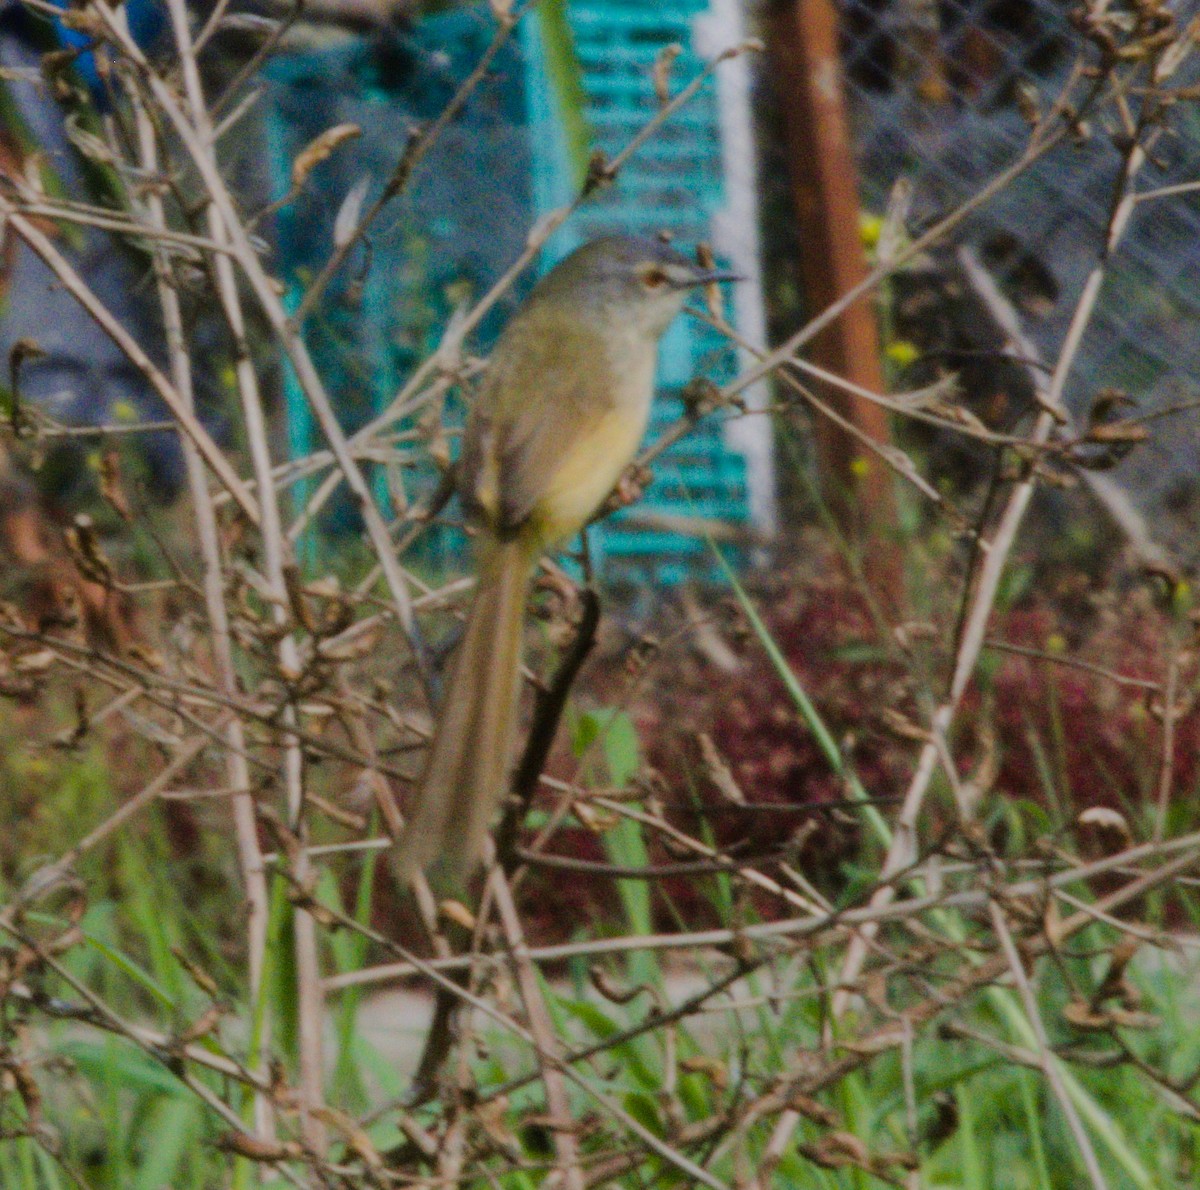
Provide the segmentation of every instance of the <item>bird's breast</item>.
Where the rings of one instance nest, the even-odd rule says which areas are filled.
[[[584,433],[577,435],[574,441],[564,444],[564,453],[537,508],[535,516],[542,541],[547,545],[559,542],[578,532],[598,509],[635,456],[647,425],[650,403],[648,394],[645,400],[616,402],[597,416]]]

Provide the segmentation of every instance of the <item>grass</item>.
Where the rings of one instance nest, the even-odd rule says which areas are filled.
[[[39,1024],[44,1065],[36,1074],[45,1091],[41,1126],[58,1138],[62,1163],[97,1188],[198,1190],[223,1185],[227,1161],[212,1145],[223,1128],[194,1096],[156,1060],[119,1038],[91,1035],[80,1023]],[[951,1095],[957,1122],[946,1137],[918,1143],[925,1186],[973,1189],[1073,1188],[1083,1175],[1039,1073],[1014,1065],[984,1043],[929,1035],[914,1040],[911,1073],[919,1130],[932,1127],[928,1105]],[[761,972],[738,994],[765,998],[751,1010],[726,1015],[715,1029],[680,1022],[670,1043],[661,1029],[607,1051],[602,1076],[628,1112],[661,1133],[663,1097],[683,1108],[689,1120],[704,1119],[744,1072],[775,1070],[820,1046],[828,1004],[813,976],[796,978],[786,1000],[770,1003],[771,976]],[[150,880],[138,847],[122,845],[115,875],[125,894],[91,906],[81,922],[85,942],[67,957],[70,970],[125,1018],[176,1028],[196,1016],[206,1001],[172,951],[193,926],[181,904],[163,906],[161,883]],[[1072,1063],[1089,1127],[1104,1149],[1113,1187],[1184,1185],[1180,1171],[1189,1167],[1196,1131],[1141,1075],[1127,1067],[1090,1069]],[[1159,1023],[1147,1031],[1119,1030],[1120,1039],[1182,1080],[1200,1070],[1195,966],[1166,960],[1135,969],[1136,986]],[[580,981],[570,994],[547,990],[558,1034],[583,1047],[603,1040],[659,1011],[668,973],[651,952],[638,952],[630,961],[608,964],[613,983],[648,991],[622,1006]],[[870,1074],[843,1079],[832,1104],[844,1128],[879,1154],[910,1148],[901,1058],[892,1054],[874,1063]],[[334,1005],[335,1062],[328,1084],[329,1101],[356,1114],[368,1108],[368,1084],[379,1094],[398,1094],[401,1082],[357,1032],[359,993],[347,992]],[[1041,1011],[1061,1044],[1103,1054],[1104,1048],[1061,1021],[1069,984],[1094,982],[1098,960],[1086,956],[1112,943],[1104,926],[1080,937],[1063,975],[1044,963],[1038,985]],[[29,1139],[0,1140],[0,1185],[22,1190],[68,1186],[72,1180]],[[858,1170],[822,1170],[793,1152],[779,1167],[781,1185],[868,1188],[885,1183]],[[1017,1019],[985,994],[962,1023],[1002,1043],[1027,1048],[1030,1040]],[[484,1033],[488,1056],[474,1062],[481,1094],[528,1070],[528,1060]],[[621,882],[626,932],[650,935],[654,929],[646,882]],[[645,846],[627,822],[607,839],[615,863],[645,862]],[[335,935],[332,969],[353,970],[365,960],[361,938]],[[535,1109],[540,1092],[530,1088],[507,1103],[511,1119]],[[2,1126],[10,1132],[31,1121],[8,1094]],[[368,1133],[381,1149],[401,1141],[394,1123],[380,1123]],[[815,1145],[828,1129],[808,1120],[798,1128],[797,1145]],[[369,914],[369,862],[360,879],[356,913]],[[750,1160],[765,1138],[750,1134],[744,1159]],[[142,940],[137,954],[121,946],[122,935]],[[324,882],[319,895],[335,905],[338,891]],[[537,1159],[538,1138],[526,1136],[527,1158]],[[677,1073],[696,1057],[706,1059],[690,1075]],[[232,1020],[243,1019],[247,1005],[231,1005]],[[617,756],[631,738],[618,730]],[[503,1185],[536,1184],[515,1176]]]
[[[642,1125],[664,1138],[681,1123],[702,1123],[827,1051],[830,1028],[850,1044],[873,1015],[898,1019],[935,992],[957,953],[979,963],[992,944],[983,922],[943,910],[884,938],[893,954],[848,1018],[833,1022],[828,989],[842,961],[840,943],[770,959],[759,951],[738,982],[700,1013],[661,1026],[681,966],[653,945],[663,931],[719,925],[742,930],[770,917],[726,872],[713,872],[680,889],[644,880],[607,881],[608,911],[579,919],[574,933],[644,938],[647,948],[599,961],[599,976],[581,959],[541,984],[556,1036],[575,1049],[607,1048],[579,1068]],[[1030,1023],[1012,989],[984,986],[952,1013],[954,1029],[924,1028],[838,1081],[804,1112],[774,1174],[778,1185],[864,1190],[903,1181],[910,1153],[928,1190],[1067,1190],[1083,1183],[1078,1148],[1036,1062]],[[60,958],[65,971],[118,1017],[178,1037],[212,1012],[211,1031],[198,1037],[216,1053],[254,1052],[249,1040],[268,1018],[282,1069],[294,1078],[295,1034],[289,891],[281,880],[274,887],[275,924],[263,1004],[246,1002],[237,890],[208,810],[165,802],[81,861],[86,905],[68,896],[27,916],[26,927],[45,941],[79,930]],[[83,1185],[99,1190],[191,1190],[260,1184],[261,1166],[231,1159],[218,1142],[229,1128],[156,1054],[88,1024],[78,990],[46,972],[22,1001],[8,1000],[2,1028],[10,1064],[25,1062],[41,1097],[21,1094],[19,1079],[0,1092],[0,1187],[27,1190]],[[1033,967],[1037,1004],[1068,1088],[1113,1190],[1188,1185],[1197,1140],[1191,1087],[1200,1069],[1196,963],[1149,948],[1130,966],[1125,994],[1138,1008],[1133,1024],[1086,1030],[1068,1020],[1069,1004],[1096,995],[1120,930],[1096,923]],[[1022,783],[987,792],[979,819],[999,862],[1018,865],[1070,836],[1080,799],[1096,796],[1074,772],[1081,731],[1111,732],[1055,673],[1018,707],[1021,731],[1000,767]],[[60,705],[6,744],[4,785],[16,826],[0,852],[10,891],[61,848],[61,822],[76,837],[110,811],[128,774],[95,744],[71,751],[37,745],[65,717]],[[464,1050],[483,1115],[525,1170],[496,1174],[498,1186],[535,1187],[554,1146],[538,1117],[546,1108],[529,1049],[484,1020]],[[359,1029],[365,991],[352,987],[330,999],[327,1100],[346,1120],[366,1117],[360,1135],[370,1152],[402,1152],[406,1137],[393,1113],[373,1110],[404,1095],[405,1078]],[[867,794],[822,703],[841,678],[799,671],[787,640],[748,589],[727,575],[765,669],[750,680],[778,684],[825,767],[845,781],[852,801]],[[646,769],[648,751],[628,707],[604,705],[574,710],[569,733],[584,785],[599,792],[627,789]],[[316,900],[368,927],[393,910],[375,851],[319,869]],[[890,835],[884,814],[867,801],[864,832],[833,868],[812,876],[828,896],[848,907],[868,896]],[[764,1122],[717,1143],[711,1168],[730,1183],[752,1171],[767,1151],[771,1128]],[[627,815],[600,836],[603,853],[615,866],[642,867],[671,858]],[[324,934],[322,966],[327,973],[353,972],[384,957],[363,933],[339,929]],[[1186,887],[1146,901],[1140,923],[1195,929],[1196,906]],[[808,640],[809,654],[854,672],[888,664],[886,649]],[[1004,721],[1012,667],[992,657],[980,680],[985,692],[971,713]],[[1103,798],[1129,808],[1127,780],[1152,790],[1153,768],[1117,752],[1104,760],[1113,787]],[[730,953],[691,954],[684,969],[713,983],[735,967]],[[192,1069],[194,1079],[248,1120],[249,1101],[218,1076]],[[661,1160],[647,1155],[621,1186],[672,1181]],[[941,947],[907,967],[904,953],[932,935]],[[594,1104],[576,1088],[572,1106],[580,1119],[593,1118]],[[437,1130],[443,1107],[417,1111],[416,1123]],[[1169,830],[1188,829],[1183,800],[1168,819]],[[685,788],[702,805],[704,779],[693,773]],[[623,803],[631,811],[654,813],[653,797]],[[704,821],[696,836],[715,845],[720,835]],[[126,740],[123,755],[134,759],[148,743]],[[602,1129],[581,1147],[608,1151]]]
[[[46,1105],[46,1121],[62,1139],[62,1158],[96,1187],[205,1187],[223,1185],[221,1156],[211,1147],[216,1133],[201,1104],[156,1063],[116,1038],[87,1043],[63,1028],[52,1031],[51,1052],[71,1070]],[[922,1169],[926,1185],[978,1190],[1075,1187],[1081,1174],[1037,1074],[1005,1062],[981,1044],[935,1041],[913,1047],[913,1077],[918,1104],[926,1105],[945,1092],[953,1097],[957,1125],[947,1139],[927,1143]],[[1180,1171],[1189,1167],[1195,1135],[1136,1075],[1112,1076],[1100,1071],[1082,1080],[1097,1106],[1093,1121],[1098,1136],[1138,1123],[1131,1153],[1153,1186],[1185,1185]],[[878,1152],[897,1151],[908,1146],[901,1063],[892,1058],[879,1062],[870,1077],[848,1079],[836,1097],[845,1127]],[[1153,1044],[1174,1054],[1174,1067],[1194,1070],[1198,1059],[1193,998],[1187,990],[1196,973],[1163,971],[1140,974],[1139,985],[1164,1018]],[[662,1044],[644,1042],[616,1047],[608,1056],[624,1106],[653,1129],[663,1127],[658,1104],[666,1079]],[[767,1066],[778,1055],[817,1046],[820,1034],[818,1012],[799,1001],[784,1010],[756,1012],[753,1050],[765,1052]],[[564,1035],[593,1041],[643,1018],[654,1002],[629,1011],[590,998],[555,996],[556,1019]],[[0,1175],[6,1188],[70,1185],[29,1140],[10,1140],[0,1145]],[[879,1180],[847,1171],[820,1171],[794,1154],[779,1170],[790,1186],[881,1186]],[[678,1098],[693,1120],[705,1117],[717,1096],[710,1073],[683,1075]],[[477,1070],[481,1091],[515,1076],[498,1046]],[[713,1039],[681,1028],[679,1057],[712,1056]],[[371,1129],[377,1145],[400,1140],[393,1125]],[[824,1130],[811,1123],[800,1126],[798,1142],[814,1144]],[[1112,1186],[1144,1185],[1114,1164]],[[977,1023],[981,1030],[1000,1026],[984,1012]],[[920,1112],[917,1124],[932,1128],[929,1111]],[[722,1061],[732,1066],[738,1053],[733,1045]],[[518,1115],[522,1099],[515,1097],[511,1106]]]

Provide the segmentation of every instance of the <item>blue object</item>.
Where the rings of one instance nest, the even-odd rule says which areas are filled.
[[[671,233],[685,250],[712,237],[712,216],[725,200],[715,80],[710,76],[690,103],[677,112],[627,161],[617,182],[574,212],[542,261],[547,268],[585,239],[611,232]],[[703,536],[666,531],[654,525],[707,519],[744,526],[750,519],[744,459],[726,445],[719,419],[709,416],[655,462],[653,481],[637,506],[616,514],[590,531],[593,557],[608,574],[636,578],[651,574],[660,582],[675,582],[711,569],[711,553]],[[650,5],[639,0],[575,0],[567,7],[584,99],[584,119],[591,130],[594,148],[611,160],[658,110],[651,75],[659,51],[673,43],[682,48],[671,69],[674,89],[688,84],[705,66],[691,48],[693,20],[708,9],[707,0],[678,0]],[[546,68],[537,8],[522,24],[528,114],[534,157],[536,213],[539,217],[569,201],[574,192],[561,104]],[[719,384],[731,379],[737,370],[737,354],[723,337],[704,322],[684,316],[673,324],[661,344],[657,398],[649,433],[651,442],[684,413],[679,391],[692,377],[703,376]]]
[[[530,214],[530,157],[521,105],[519,52],[514,44],[498,56],[491,74],[456,120],[445,129],[401,193],[371,229],[366,246],[357,247],[305,324],[306,338],[345,427],[351,433],[388,405],[404,381],[434,349],[462,297],[490,289],[521,249]],[[495,27],[487,7],[473,7],[422,21],[411,33],[275,59],[266,72],[271,108],[268,130],[274,193],[288,193],[292,160],[307,144],[335,123],[359,125],[363,134],[322,163],[300,197],[281,211],[276,220],[277,251],[290,287],[285,299],[293,310],[331,252],[337,213],[347,194],[366,180],[365,210],[391,176],[409,135],[439,116],[490,43]],[[294,458],[324,445],[301,390],[289,373],[284,381],[289,443]],[[344,499],[319,522],[324,533],[356,530],[358,516]],[[486,348],[524,291],[519,288],[485,319],[478,338]],[[431,469],[415,476],[406,468],[410,496],[418,498],[436,481]],[[441,531],[428,535],[435,548],[456,551],[459,535]],[[387,507],[382,468],[374,468],[377,495]]]
[[[97,66],[94,52],[88,48],[94,39],[89,35],[68,26],[57,16],[53,21],[56,39],[66,49],[78,49],[84,51],[78,55],[74,63],[76,71],[88,87],[98,105],[105,111],[110,105]],[[164,29],[166,24],[162,7],[153,0],[125,0],[124,7],[130,35],[141,48],[150,47]],[[70,7],[70,0],[50,0],[59,8],[66,12]]]
[[[388,207],[370,237],[369,257],[354,255],[305,326],[308,340],[349,431],[385,407],[415,366],[433,351],[457,303],[485,292],[521,251],[533,222],[576,194],[562,107],[551,83],[536,7],[496,59],[488,77],[444,132],[401,196]],[[276,193],[288,192],[291,163],[302,147],[331,125],[348,120],[363,127],[363,136],[322,163],[305,193],[278,218],[278,241],[293,304],[332,249],[332,228],[343,197],[366,175],[371,179],[368,204],[394,168],[409,125],[436,118],[491,42],[495,28],[488,6],[480,3],[423,20],[413,31],[383,48],[366,44],[275,60],[268,70],[274,106],[269,126]],[[704,536],[667,531],[674,518],[744,524],[749,519],[743,458],[727,447],[719,420],[709,417],[657,461],[645,500],[589,531],[592,554],[608,577],[676,582],[711,567]],[[672,232],[684,249],[711,237],[710,217],[724,198],[715,84],[711,81],[630,160],[617,184],[588,201],[550,242],[540,264],[545,269],[585,238],[611,231]],[[589,0],[568,5],[585,107],[596,148],[613,157],[657,110],[650,71],[659,49],[672,42],[689,45],[691,19],[708,6],[701,0],[677,0],[660,8],[632,0]],[[676,420],[683,409],[678,390],[695,375],[720,383],[735,374],[737,355],[717,333],[693,318],[679,318],[663,342],[652,436]],[[322,446],[302,395],[290,377],[287,383],[289,441],[295,457]],[[478,344],[485,351],[532,279],[513,289],[480,329]],[[675,62],[674,77],[681,87],[703,68],[699,59],[686,48]],[[444,550],[460,549],[461,535],[445,532],[433,540]],[[346,505],[324,528],[348,527],[354,519]]]

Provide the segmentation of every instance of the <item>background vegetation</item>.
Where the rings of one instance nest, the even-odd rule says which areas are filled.
[[[864,537],[836,519],[802,464],[799,441],[829,408],[802,355],[830,311],[796,329],[723,390],[706,389],[669,434],[680,435],[768,374],[793,504],[769,568],[736,572],[713,541],[711,583],[628,602],[547,561],[536,595],[530,736],[490,870],[468,905],[397,887],[388,860],[431,715],[419,659],[442,654],[469,582],[420,560],[421,535],[447,517],[446,486],[409,492],[405,477],[449,472],[453,449],[440,410],[479,373],[469,334],[562,222],[566,209],[538,226],[502,284],[458,317],[382,416],[349,437],[274,281],[270,256],[220,166],[214,112],[238,109],[198,67],[212,28],[168,3],[171,49],[148,61],[114,7],[86,2],[63,16],[99,53],[110,100],[100,107],[51,57],[44,64],[112,198],[91,207],[41,189],[34,171],[5,176],[0,207],[10,241],[38,257],[159,394],[183,450],[187,489],[167,508],[147,499],[137,418],[88,430],[59,424],[20,395],[37,344],[14,351],[4,425],[5,540],[14,560],[0,617],[4,831],[0,846],[0,1184],[5,1187],[446,1186],[1160,1187],[1195,1183],[1199,1066],[1195,929],[1197,671],[1190,581],[1144,526],[1083,512],[1097,473],[1170,423],[1146,423],[1118,392],[1098,391],[1079,425],[1061,400],[1101,288],[1120,275],[1122,238],[1135,207],[1190,200],[1152,185],[1154,146],[1188,104],[1195,31],[1152,2],[1080,8],[1075,67],[1061,94],[1039,97],[1018,156],[965,205],[930,227],[910,228],[897,201],[875,232],[873,269],[860,294],[889,317],[914,266],[1031,164],[1089,135],[1113,142],[1108,223],[1055,358],[1035,359],[1014,310],[971,258],[963,274],[1006,337],[998,353],[1025,376],[1034,397],[1013,426],[989,426],[947,375],[878,395],[897,421],[897,445],[861,444],[894,475],[897,517]],[[164,329],[165,352],[136,342],[66,256],[60,228],[83,224],[107,230],[137,262]],[[436,990],[440,1004],[420,1070],[401,1062],[366,1025],[379,987]],[[312,457],[288,459],[272,429],[262,358],[286,359],[326,440]],[[66,441],[84,441],[86,511],[55,525],[28,481]],[[615,160],[594,159],[575,204],[586,202],[690,100],[696,80],[672,80],[664,47],[659,112]],[[338,551],[297,560],[303,525],[334,492],[348,492],[363,516],[360,538]],[[373,207],[349,206],[315,294],[363,242],[391,195]],[[909,437],[909,422],[961,443],[970,461],[962,483],[945,482],[938,445]],[[293,164],[295,188],[318,185],[320,164],[353,132],[341,128],[313,143]],[[196,415],[194,395],[216,370],[227,394],[228,438]],[[402,189],[446,124],[434,121],[402,148],[390,190]],[[377,511],[366,467],[393,463],[392,518]],[[194,338],[198,308],[222,328],[215,355]],[[519,12],[495,0],[495,44],[511,39]]]

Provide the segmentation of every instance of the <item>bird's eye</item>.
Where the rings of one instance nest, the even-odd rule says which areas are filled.
[[[643,283],[649,289],[655,290],[660,289],[668,283],[669,279],[666,274],[662,270],[655,268],[650,268],[643,273]]]

